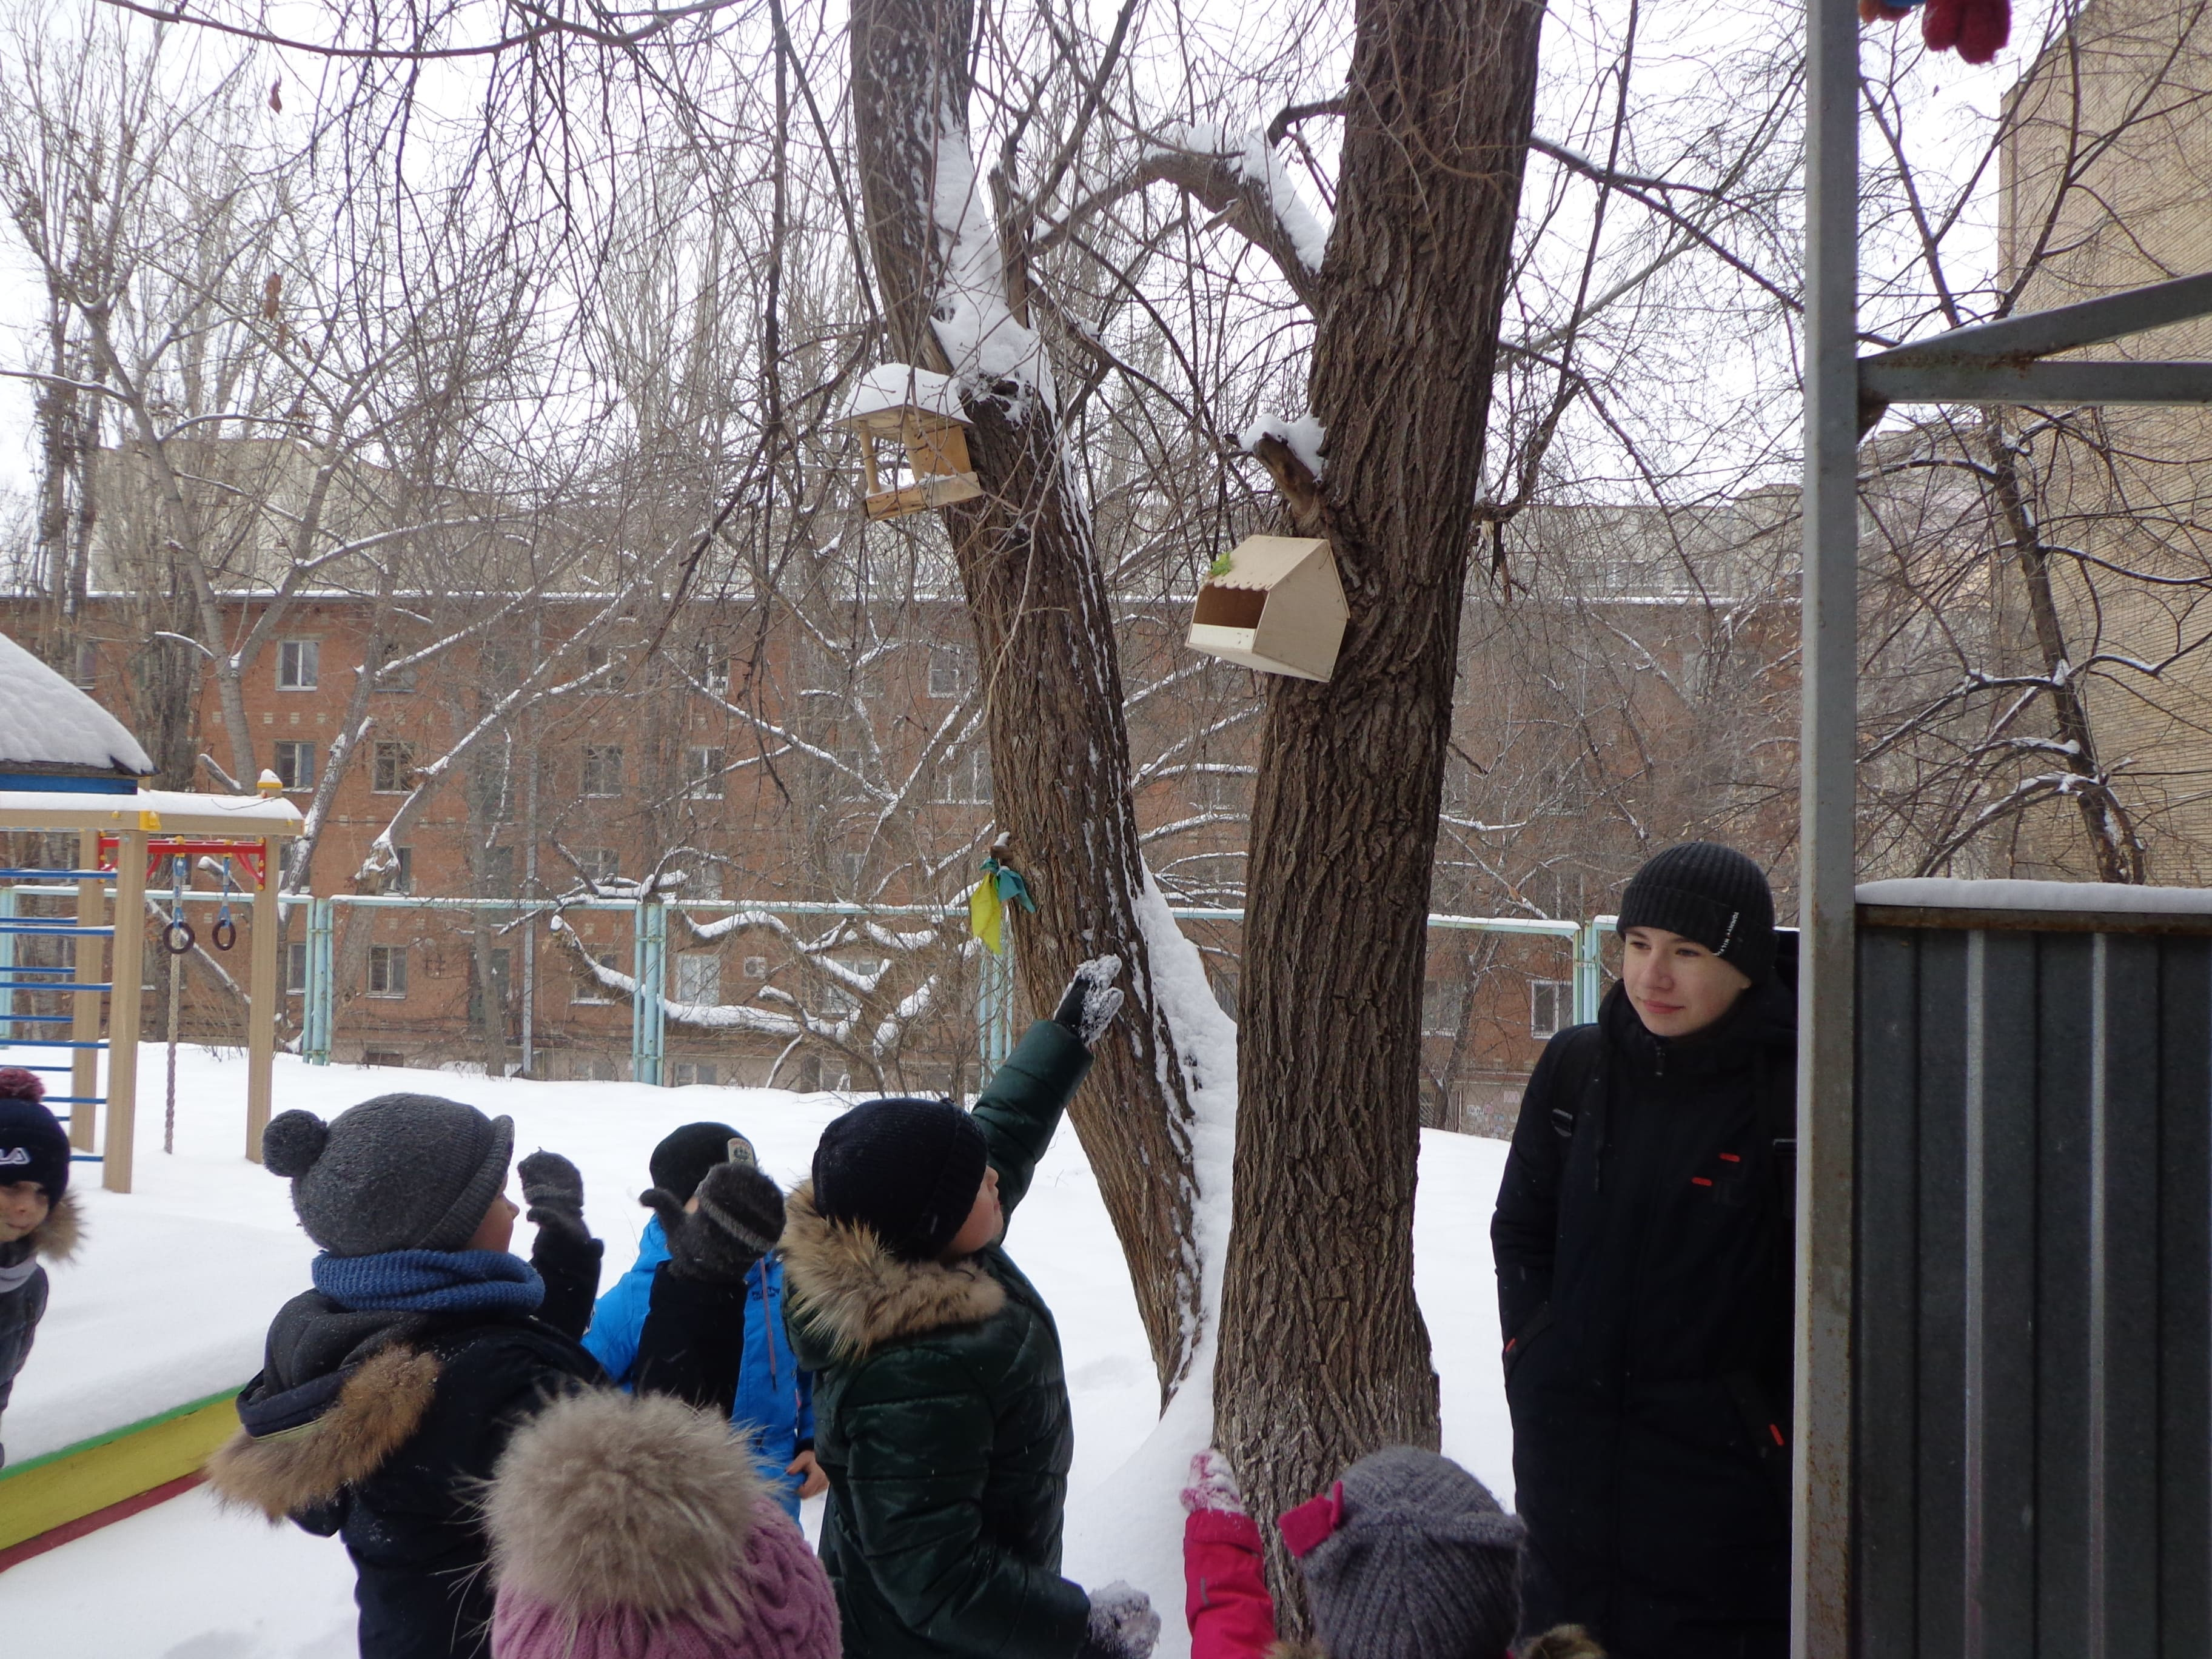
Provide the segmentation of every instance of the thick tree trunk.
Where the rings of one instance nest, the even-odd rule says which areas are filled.
[[[980,648],[998,823],[1012,835],[1012,860],[1029,875],[1040,912],[1016,924],[1018,974],[1031,1009],[1048,1012],[1078,961],[1108,951],[1122,957],[1129,1006],[1099,1048],[1097,1077],[1079,1096],[1073,1116],[1126,1254],[1164,1393],[1182,1377],[1198,1324],[1199,1281],[1192,1222],[1191,1109],[1170,1024],[1156,997],[1148,949],[1136,915],[1145,881],[1135,823],[1118,655],[1104,580],[1095,553],[1086,505],[1070,492],[1054,409],[1035,382],[1050,378],[1040,355],[1025,394],[1010,382],[981,383],[971,363],[950,359],[932,319],[947,303],[949,240],[933,207],[948,144],[965,167],[970,0],[856,0],[852,14],[853,98],[871,249],[892,350],[902,362],[963,375],[971,459],[985,496],[945,510]]]
[[[1350,623],[1330,682],[1271,681],[1252,826],[1234,1207],[1217,1387],[1218,1430],[1265,1519],[1323,1490],[1348,1462],[1388,1443],[1437,1444],[1438,1395],[1413,1285],[1412,1227],[1419,1127],[1420,1011],[1427,913],[1461,613],[1498,327],[1531,118],[1541,9],[1530,0],[1359,0],[1334,229],[1323,267],[1310,404],[1327,430],[1318,494],[1291,481],[1297,527],[1331,539],[1351,606]],[[1287,1622],[1302,1618],[1295,1574],[1273,1574]],[[1487,1263],[1469,1261],[1469,1279],[1487,1279]]]

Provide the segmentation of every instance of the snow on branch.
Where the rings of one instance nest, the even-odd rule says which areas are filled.
[[[1293,290],[1310,310],[1317,304],[1317,283],[1331,229],[1330,222],[1306,205],[1263,132],[1237,133],[1211,124],[1174,123],[1153,136],[1127,173],[1096,190],[1048,228],[1036,244],[1039,253],[1074,234],[1081,222],[1156,183],[1171,183],[1213,212],[1219,224],[1236,230],[1270,255]]]
[[[953,374],[975,396],[1003,398],[1009,419],[1018,424],[1026,419],[1032,397],[1041,401],[1048,414],[1057,410],[1057,395],[1047,353],[1038,335],[1015,318],[1006,303],[1001,250],[966,139],[953,110],[940,111],[929,206],[939,238],[943,271],[932,314],[933,328]],[[1000,390],[1012,385],[1011,397]]]

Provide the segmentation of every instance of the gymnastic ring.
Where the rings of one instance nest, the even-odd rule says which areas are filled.
[[[164,947],[173,956],[183,956],[193,949],[196,935],[190,923],[182,920],[173,920],[163,927],[161,938]]]
[[[237,932],[234,921],[228,916],[217,919],[211,930],[211,940],[217,951],[228,951],[233,948],[236,940]]]

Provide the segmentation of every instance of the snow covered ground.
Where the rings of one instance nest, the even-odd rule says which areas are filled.
[[[149,1047],[141,1065],[151,1097],[141,1104],[137,1194],[121,1198],[97,1190],[97,1166],[79,1165],[89,1210],[87,1247],[78,1264],[55,1272],[52,1307],[1,1429],[13,1462],[243,1382],[255,1370],[269,1315],[305,1284],[312,1248],[292,1220],[284,1183],[242,1159],[245,1070],[241,1057],[186,1049],[180,1057],[176,1154],[161,1154],[161,1050]],[[222,1511],[196,1492],[0,1574],[0,1620],[11,1650],[92,1659],[330,1659],[352,1652],[351,1575],[339,1545]],[[1172,1478],[1198,1425],[1155,1433],[1155,1386],[1133,1301],[1096,1185],[1073,1133],[1054,1145],[1010,1235],[1010,1249],[1054,1307],[1061,1331],[1077,1423],[1066,1571],[1090,1584],[1126,1576],[1149,1590],[1167,1617],[1163,1656],[1186,1652]],[[805,1174],[818,1131],[844,1104],[835,1097],[706,1087],[665,1089],[610,1083],[526,1083],[447,1074],[306,1066],[278,1056],[276,1103],[331,1114],[375,1092],[409,1088],[439,1091],[516,1119],[518,1154],[542,1146],[568,1154],[585,1172],[589,1221],[609,1245],[605,1283],[628,1264],[647,1213],[635,1204],[651,1146],[672,1127],[704,1117],[732,1122],[754,1139],[768,1172],[787,1182]],[[1486,1227],[1505,1147],[1472,1138],[1425,1133],[1416,1242],[1418,1286],[1442,1378],[1445,1450],[1510,1498],[1510,1468]]]

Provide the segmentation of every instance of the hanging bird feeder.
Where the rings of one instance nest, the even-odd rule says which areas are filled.
[[[1349,612],[1328,540],[1255,535],[1216,562],[1199,592],[1187,642],[1190,648],[1262,672],[1321,681],[1328,680],[1333,672]]]
[[[984,493],[970,467],[965,437],[968,421],[961,407],[957,385],[951,377],[893,362],[869,371],[853,392],[842,423],[860,434],[866,512],[872,520],[892,518],[977,497]],[[895,441],[903,447],[902,460],[890,467],[888,485],[879,467],[878,445]]]

